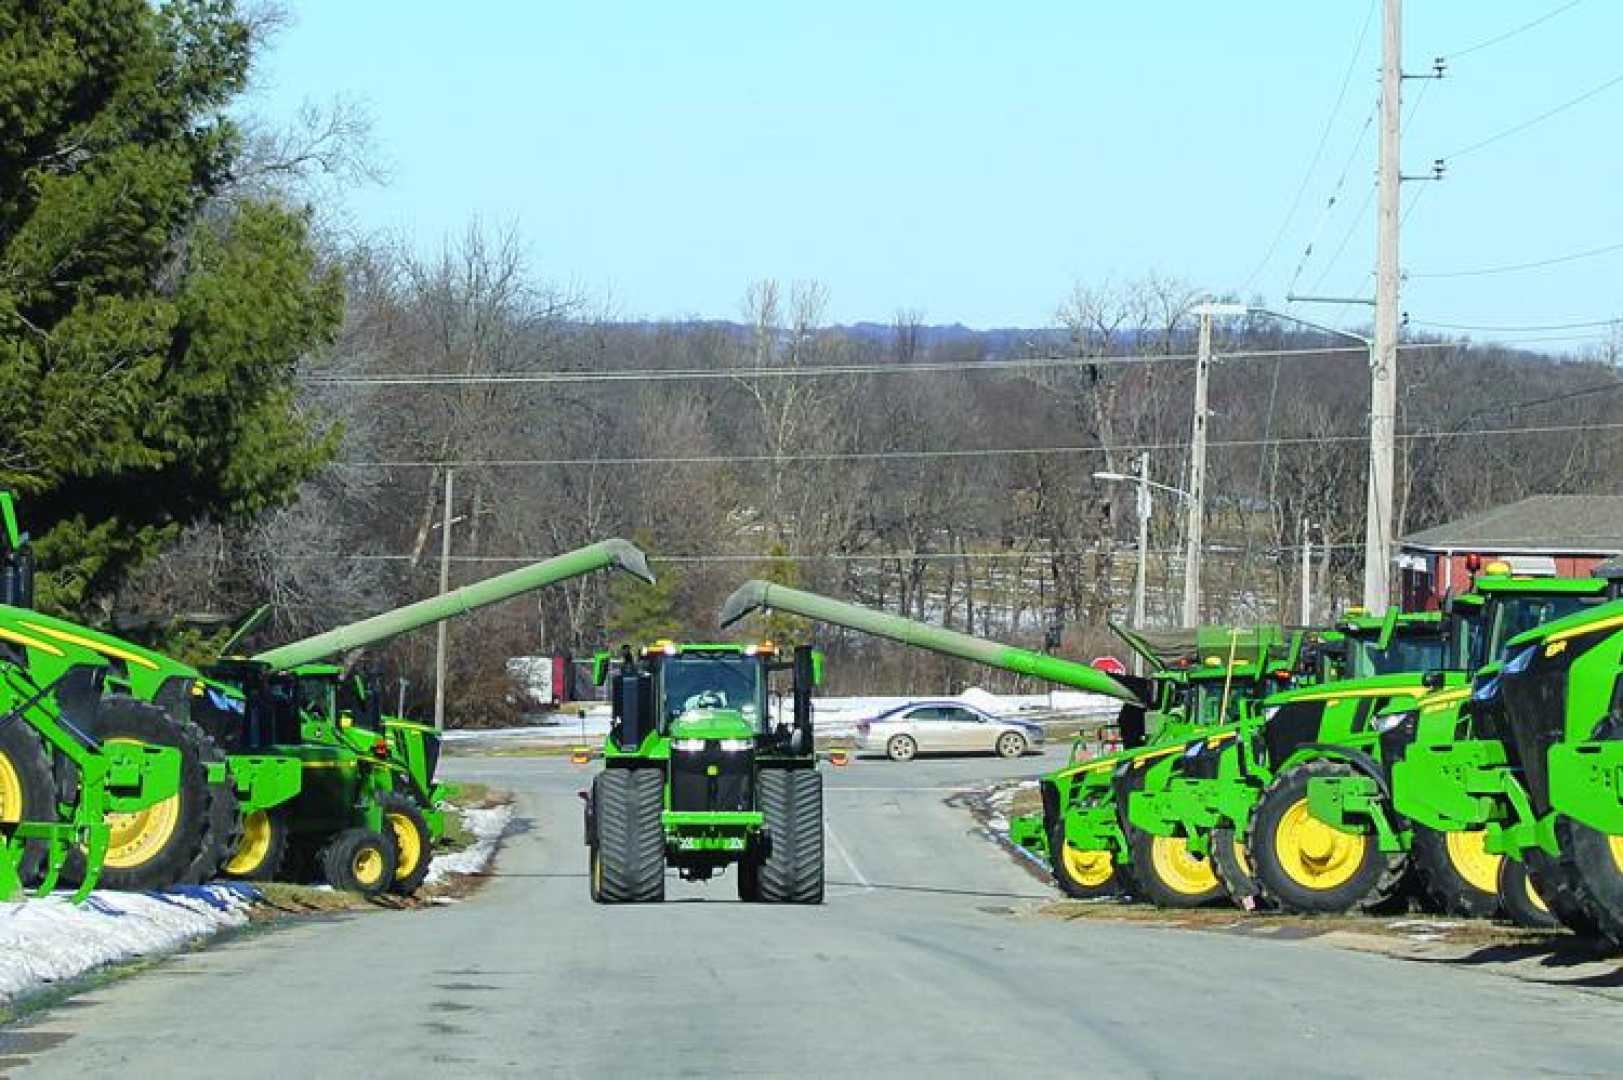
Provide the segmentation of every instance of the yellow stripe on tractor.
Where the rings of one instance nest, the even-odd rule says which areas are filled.
[[[25,621],[21,625],[64,642],[92,650],[100,654],[133,663],[154,671],[158,670],[159,665],[146,657],[122,648],[64,631]]]

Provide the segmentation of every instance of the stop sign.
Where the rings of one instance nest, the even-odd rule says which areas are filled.
[[[1107,655],[1097,657],[1091,661],[1090,667],[1113,676],[1127,675],[1127,667],[1122,661],[1114,656]]]

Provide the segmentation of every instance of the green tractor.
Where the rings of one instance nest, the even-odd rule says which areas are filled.
[[[1424,691],[1419,673],[1405,674],[1404,667],[1440,667],[1445,646],[1437,615],[1403,615],[1393,612],[1378,620],[1353,612],[1329,632],[1315,634],[1308,667],[1293,670],[1294,685],[1244,699],[1238,714],[1169,750],[1149,781],[1127,795],[1126,816],[1133,827],[1151,835],[1181,839],[1193,854],[1208,858],[1225,894],[1246,909],[1271,900],[1293,910],[1314,910],[1297,885],[1303,878],[1316,887],[1333,888],[1348,884],[1341,875],[1351,854],[1331,839],[1323,860],[1336,865],[1315,877],[1317,846],[1304,854],[1302,844],[1317,844],[1319,838],[1306,836],[1318,823],[1307,810],[1304,792],[1310,781],[1364,765],[1367,719],[1383,703],[1395,697],[1411,699]],[[1378,881],[1366,881],[1378,859],[1362,851],[1355,889],[1389,892],[1397,887],[1401,867],[1385,867]],[[1255,814],[1263,804],[1285,817],[1265,834],[1255,832]],[[1345,677],[1331,682],[1316,681],[1326,675]]]
[[[1079,663],[1005,645],[760,580],[746,582],[725,601],[719,621],[724,627],[757,610],[779,610],[834,625],[842,626],[923,649],[1110,697],[1127,703],[1119,721],[1125,742],[1141,741],[1146,727],[1162,719],[1155,709],[1146,708],[1140,692],[1131,687],[1149,685],[1126,677],[1119,679]],[[1050,851],[1060,885],[1075,894],[1097,895],[1114,888],[1115,871],[1110,852],[1074,846],[1067,834],[1044,829],[1042,819],[1016,819],[1010,834],[1022,845],[1046,856]],[[1044,784],[1045,806],[1055,796],[1055,786]]]
[[[1298,678],[1304,634],[1273,627],[1249,628],[1205,627],[1192,631],[1162,632],[1153,643],[1143,635],[1123,635],[1153,662],[1149,696],[1160,704],[1120,753],[1074,763],[1043,778],[1044,811],[1041,832],[1050,838],[1050,854],[1060,889],[1075,898],[1117,893],[1139,895],[1165,907],[1198,907],[1224,899],[1224,880],[1246,872],[1244,851],[1230,838],[1174,829],[1181,791],[1171,787],[1179,776],[1178,768],[1192,750],[1217,750],[1233,739],[1233,725],[1263,697]],[[1016,843],[1038,831],[1033,823],[1019,822],[1010,831]],[[1094,871],[1090,878],[1079,874],[1091,858]],[[1127,704],[1121,713],[1124,721],[1134,709]]]
[[[1522,579],[1496,575],[1478,579],[1475,588],[1485,599],[1476,617],[1475,676],[1468,685],[1450,687],[1423,700],[1416,708],[1392,711],[1378,721],[1389,747],[1391,799],[1398,814],[1476,854],[1475,888],[1494,890],[1503,911],[1525,926],[1551,925],[1551,915],[1576,931],[1592,934],[1598,925],[1580,896],[1583,886],[1574,868],[1586,841],[1563,842],[1574,821],[1588,826],[1597,821],[1591,804],[1576,815],[1556,805],[1588,804],[1568,767],[1574,760],[1600,760],[1572,748],[1599,746],[1591,737],[1603,724],[1611,702],[1593,703],[1588,683],[1576,684],[1569,703],[1564,678],[1570,654],[1604,656],[1606,598],[1618,590],[1608,579]],[[1597,668],[1572,664],[1589,673]]]
[[[594,668],[598,684],[610,677],[613,722],[603,745],[604,764],[585,798],[585,838],[589,851],[589,895],[599,904],[663,901],[667,866],[675,867],[684,880],[706,881],[727,867],[736,867],[737,897],[748,902],[818,904],[824,899],[823,779],[818,770],[812,730],[812,690],[821,680],[821,656],[803,645],[783,660],[774,646],[657,642],[614,663],[601,653]],[[788,717],[774,712],[771,677],[789,672],[791,708]]]
[[[140,669],[146,660],[87,628],[33,612],[33,561],[9,492],[0,492],[0,901],[12,899],[28,888],[43,897],[64,880],[75,885],[74,902],[80,902],[100,883],[147,887],[195,878],[214,840],[207,750],[193,727],[157,706],[131,696],[119,687],[131,667]],[[142,864],[147,853],[155,857],[157,869]]]
[[[1521,848],[1547,867],[1546,885],[1562,898],[1568,926],[1587,932],[1593,926],[1615,946],[1623,947],[1623,598],[1539,627],[1511,640],[1499,682],[1506,743],[1537,824],[1530,832],[1539,843]],[[1518,854],[1519,829],[1503,829],[1499,838],[1507,855]],[[1612,597],[1623,597],[1623,567],[1614,567],[1608,590]]]

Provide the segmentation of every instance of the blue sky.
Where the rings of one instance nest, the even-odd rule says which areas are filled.
[[[823,281],[837,321],[887,320],[901,307],[976,326],[1047,325],[1071,285],[1156,271],[1220,292],[1246,288],[1278,306],[1293,278],[1299,290],[1369,295],[1374,243],[1374,207],[1354,223],[1374,177],[1374,126],[1358,141],[1376,96],[1378,11],[1297,212],[1260,270],[1316,152],[1372,0],[968,3],[955,0],[769,2],[293,0],[297,22],[264,60],[249,108],[272,119],[338,94],[366,102],[394,176],[386,187],[352,190],[346,208],[360,226],[397,232],[430,249],[476,218],[518,226],[540,273],[609,301],[621,317],[737,317],[747,282],[762,276]],[[1461,278],[1419,276],[1536,261],[1623,242],[1623,84],[1551,119],[1452,162],[1447,179],[1421,194],[1404,230],[1405,306],[1413,320],[1499,326],[1579,322],[1623,314],[1623,251],[1530,271]],[[1623,3],[1586,0],[1527,32],[1453,60],[1445,81],[1407,84],[1406,171],[1530,118],[1622,74]],[[1409,0],[1403,50],[1411,72],[1562,6],[1563,0]],[[1302,307],[1304,316],[1355,324],[1362,311]],[[1316,248],[1299,277],[1295,270],[1310,239]],[[1337,206],[1323,210],[1345,168]],[[1539,339],[1597,331],[1528,332]]]

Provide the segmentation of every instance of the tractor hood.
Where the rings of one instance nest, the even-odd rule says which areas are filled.
[[[1430,692],[1422,681],[1422,672],[1394,673],[1353,680],[1346,680],[1289,690],[1268,696],[1263,702],[1265,708],[1297,703],[1339,700],[1351,698],[1404,696],[1418,698]]]
[[[694,709],[683,713],[672,722],[669,729],[669,735],[672,740],[686,739],[719,740],[754,739],[756,732],[754,726],[744,719],[740,711],[728,709]]]

